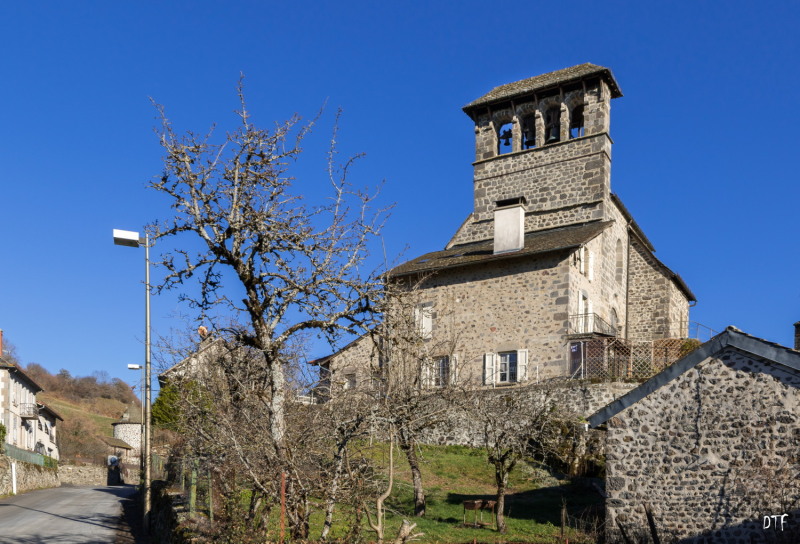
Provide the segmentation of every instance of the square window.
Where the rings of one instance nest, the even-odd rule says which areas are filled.
[[[499,377],[498,381],[501,383],[513,383],[517,382],[517,371],[518,367],[517,362],[517,351],[500,353],[499,354]]]
[[[450,358],[447,356],[442,356],[434,359],[434,369],[433,367],[434,374],[433,378],[434,386],[439,387],[446,387],[450,382]]]

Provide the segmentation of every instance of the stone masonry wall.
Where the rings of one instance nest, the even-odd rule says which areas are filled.
[[[604,202],[609,190],[611,142],[606,133],[566,141],[544,147],[504,155],[474,164],[474,212],[469,223],[465,225],[450,244],[458,244],[488,239],[493,236],[493,214],[496,201],[523,196],[527,199],[525,222],[525,231],[537,230],[602,219],[604,215]]]
[[[631,237],[631,245],[629,253],[630,286],[628,296],[629,311],[628,334],[628,339],[635,341],[647,341],[658,338],[670,338],[670,281],[663,273],[657,262],[648,249],[643,246],[640,241]]]
[[[331,359],[330,366],[329,384],[321,384],[325,390],[329,388],[330,394],[334,396],[348,386],[346,376],[350,374],[355,375],[357,387],[364,384],[368,384],[371,379],[372,371],[378,368],[377,354],[372,339],[368,334],[356,340]]]
[[[800,470],[800,373],[787,371],[786,367],[761,361],[729,348],[720,358],[706,360],[623,411],[608,422],[607,449],[607,527],[615,528],[618,522],[631,529],[647,527],[643,504],[648,502],[662,531],[685,539],[680,542],[766,542],[777,536],[788,537],[791,530],[800,531],[800,480],[796,477]],[[763,527],[763,516],[788,514],[784,535],[769,534]]]
[[[9,495],[13,493],[12,480],[12,471],[11,464],[16,463],[16,469],[17,493],[21,493],[37,489],[57,487],[60,485],[57,471],[51,468],[47,468],[37,465],[22,462],[11,458],[4,455],[0,455],[0,496]]]
[[[481,265],[441,271],[427,279],[419,293],[420,301],[433,303],[434,313],[432,343],[454,346],[459,362],[459,378],[466,383],[480,384],[482,380],[484,354],[528,349],[528,380],[535,380],[537,375],[541,378],[564,375],[567,349],[563,341],[568,319],[568,291],[569,259],[567,254],[561,253],[534,260],[529,259],[509,260],[501,267]],[[431,353],[432,356],[448,354]]]
[[[577,380],[573,381],[513,387],[502,387],[484,390],[480,394],[489,395],[503,395],[512,392],[519,395],[526,395],[536,400],[546,394],[551,396],[555,402],[572,410],[579,417],[587,417],[604,406],[630,391],[638,384],[624,383],[607,383],[593,384]],[[459,412],[453,411],[439,424],[424,431],[421,438],[422,443],[437,445],[460,445],[480,448],[484,446],[482,430],[479,424]]]
[[[427,279],[416,294],[421,304],[432,304],[433,316],[432,338],[428,343],[429,356],[456,355],[460,382],[476,385],[482,384],[484,354],[528,349],[528,382],[564,375],[567,368],[567,347],[563,340],[568,320],[570,259],[567,251],[534,260],[527,259],[508,260],[503,267],[473,266],[441,271]],[[369,364],[377,365],[370,338],[361,338],[335,356],[330,363],[333,390],[343,382],[345,373],[357,372],[359,384],[368,376]]]
[[[134,449],[125,452],[125,462],[132,463],[138,463],[140,458],[140,452],[142,428],[140,423],[130,423],[116,422],[113,426],[113,432],[114,438],[122,440]]]

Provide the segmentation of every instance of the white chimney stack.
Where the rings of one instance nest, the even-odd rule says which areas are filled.
[[[525,233],[524,220],[525,211],[524,209],[525,199],[520,197],[497,202],[494,214],[494,238],[493,253],[495,254],[520,250],[524,247],[524,237]]]

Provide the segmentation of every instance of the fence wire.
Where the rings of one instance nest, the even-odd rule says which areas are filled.
[[[647,379],[693,351],[700,345],[699,341],[692,339],[660,339],[647,342],[636,342],[615,338],[596,338],[582,341],[581,356],[573,360],[572,374],[574,378],[599,379],[604,381],[631,380],[639,381]]]

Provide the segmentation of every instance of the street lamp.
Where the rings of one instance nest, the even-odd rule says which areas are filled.
[[[145,409],[144,392],[140,386],[141,404],[140,435],[139,454],[140,452],[140,475],[144,476],[144,457],[143,453],[144,449],[144,435],[145,433],[144,428],[145,422],[144,413]],[[140,383],[144,386],[144,372],[145,368],[144,365],[136,364],[128,364],[127,367],[130,370],[142,370],[142,377]]]
[[[151,348],[150,325],[150,284],[149,235],[145,230],[145,237],[141,239],[138,232],[113,229],[114,244],[131,247],[145,247],[145,281],[146,285],[145,314],[145,388],[144,411],[144,502],[143,515],[145,527],[149,532],[148,522],[151,505],[151,426],[150,421],[151,415]]]

